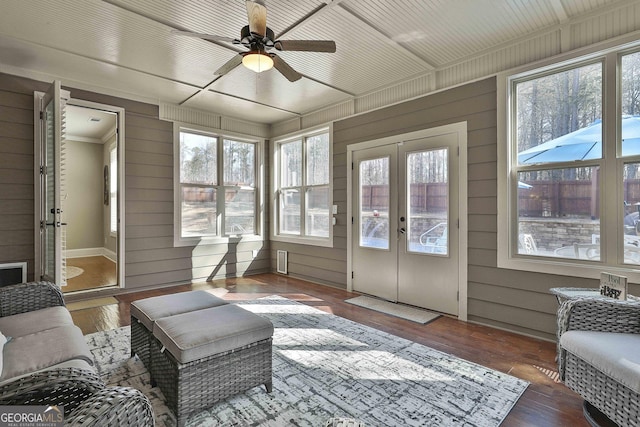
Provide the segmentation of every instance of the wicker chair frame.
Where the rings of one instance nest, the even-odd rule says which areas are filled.
[[[576,355],[566,351],[558,343],[558,363],[560,378],[568,387],[577,393],[618,425],[640,427],[640,394],[621,384],[597,369]],[[634,301],[621,301],[602,299],[582,298],[563,301],[558,311],[558,340],[565,331],[574,330],[625,333],[640,334],[640,302]]]
[[[93,370],[74,368],[55,368],[39,371],[0,385],[0,405],[55,405],[64,407],[65,415],[65,426],[110,426],[115,427],[126,426],[139,427],[154,426],[155,422],[152,407],[147,397],[137,389],[125,387],[107,387],[97,373]],[[58,286],[49,282],[30,282],[0,288],[0,318],[54,306],[65,306],[64,297]]]
[[[42,281],[40,282],[30,282],[7,286],[0,288],[0,317],[8,316],[37,310],[49,307],[60,306],[65,306],[64,296],[58,286],[50,282]]]

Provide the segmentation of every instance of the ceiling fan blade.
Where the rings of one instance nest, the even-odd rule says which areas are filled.
[[[300,79],[302,75],[296,71],[288,64],[282,59],[279,56],[272,54],[272,58],[274,62],[274,67],[290,81],[294,82]]]
[[[274,47],[278,50],[283,51],[300,51],[323,52],[335,53],[336,49],[336,45],[334,41],[324,40],[279,40],[274,43]]]
[[[208,40],[225,42],[234,43],[236,40],[232,38],[228,37],[193,32],[176,30],[170,31],[174,34],[179,35],[197,38]]]
[[[216,75],[221,75],[221,76],[226,74],[242,63],[243,58],[241,54],[237,54],[230,60],[213,73]]]
[[[248,17],[250,31],[263,37],[266,35],[266,24],[267,12],[266,7],[262,4],[258,3],[254,1],[246,1],[246,5]]]

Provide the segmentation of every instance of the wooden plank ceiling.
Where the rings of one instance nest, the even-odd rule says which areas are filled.
[[[279,39],[333,39],[337,46],[337,53],[283,52],[277,53],[304,77],[298,82],[290,82],[274,69],[258,75],[240,66],[222,77],[213,72],[243,49],[228,43],[207,41],[173,34],[174,29],[239,38],[240,29],[248,23],[245,2],[241,0],[2,0],[0,19],[0,71],[50,80],[57,78],[70,85],[156,103],[170,103],[260,123],[273,123],[285,120],[391,86],[407,79],[430,74],[441,67],[586,14],[621,2],[617,0],[396,0],[300,0],[296,1],[266,0],[267,23]]]

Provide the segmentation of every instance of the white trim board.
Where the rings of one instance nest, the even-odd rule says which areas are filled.
[[[114,262],[116,262],[116,253],[106,248],[102,247],[93,248],[69,249],[66,250],[66,259],[89,257],[94,256],[103,256],[109,259]]]

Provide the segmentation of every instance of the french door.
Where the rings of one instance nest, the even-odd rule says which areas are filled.
[[[353,290],[392,301],[405,303],[454,315],[458,314],[459,253],[458,242],[458,133],[449,133],[353,151],[352,200],[353,204],[352,249]]]

